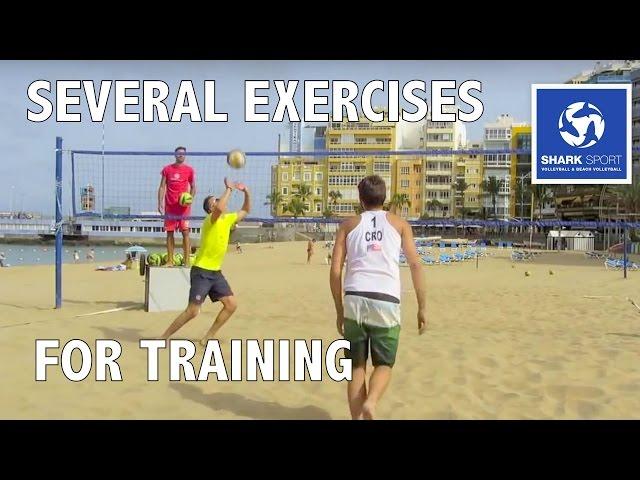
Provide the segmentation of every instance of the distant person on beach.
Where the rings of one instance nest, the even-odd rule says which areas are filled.
[[[164,167],[161,172],[161,180],[158,190],[158,212],[162,215],[177,217],[189,217],[191,210],[191,205],[180,205],[180,196],[184,193],[190,193],[192,198],[196,196],[195,171],[191,166],[186,164],[186,148],[180,146],[175,149],[175,162]],[[177,229],[182,233],[183,241],[183,248],[184,266],[189,267],[190,263],[189,250],[190,252],[189,221],[181,218],[165,218],[164,225],[167,237],[167,246],[168,260],[166,265],[170,267],[174,266],[174,256],[175,242],[174,233]]]
[[[307,264],[310,264],[310,262],[314,252],[314,246],[316,241],[314,238],[313,240],[309,240],[307,246]]]
[[[247,186],[228,181],[225,177],[225,192],[219,199],[212,195],[205,198],[203,208],[207,215],[202,224],[201,243],[195,260],[190,272],[190,280],[191,284],[187,308],[173,322],[160,338],[167,339],[200,313],[201,307],[207,296],[214,302],[220,301],[223,305],[214,322],[201,341],[203,347],[211,339],[215,338],[216,332],[230,319],[237,307],[237,301],[227,281],[222,273],[221,268],[228,249],[230,233],[233,226],[244,219],[250,212],[250,195]],[[244,193],[244,202],[239,212],[227,212],[227,205],[232,193],[236,188]]]
[[[93,248],[87,253],[86,258],[88,261],[93,262],[95,259],[95,251]]]
[[[0,252],[0,268],[4,267],[5,265],[4,263],[6,259],[5,253],[4,252]]]
[[[240,253],[239,254],[243,253],[241,246],[239,242],[236,242],[236,253]]]
[[[418,304],[417,323],[419,334],[424,333],[426,326],[425,288],[421,261],[417,253],[411,227],[408,222],[394,214],[383,210],[386,194],[385,181],[379,176],[373,175],[364,178],[358,185],[359,197],[364,213],[346,219],[340,225],[334,245],[330,275],[330,288],[335,302],[337,331],[350,343],[350,349],[345,351],[345,356],[352,360],[352,379],[348,384],[348,398],[350,411],[353,419],[374,419],[377,404],[389,384],[398,346],[401,321],[400,301],[401,293],[399,254],[402,249],[407,259]],[[366,380],[366,366],[370,350],[373,370],[367,387]],[[346,258],[346,272],[343,285],[342,274]]]
[[[74,260],[75,263],[79,262],[80,258],[79,252],[78,250],[74,250],[73,256]]]

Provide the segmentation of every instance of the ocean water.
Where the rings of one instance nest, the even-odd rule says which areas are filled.
[[[32,265],[55,264],[55,248],[52,244],[44,246],[40,245],[6,244],[0,243],[0,252],[4,252],[5,258],[5,265],[13,266]],[[128,248],[124,246],[102,245],[93,247],[95,254],[95,261],[89,262],[86,257],[92,247],[77,247],[64,245],[63,250],[62,259],[63,263],[75,263],[73,256],[74,250],[78,250],[80,256],[79,263],[91,263],[97,265],[114,265],[122,262],[126,259],[125,249]],[[163,253],[167,250],[162,247],[146,247],[149,253]],[[176,253],[182,253],[182,248],[176,248]]]

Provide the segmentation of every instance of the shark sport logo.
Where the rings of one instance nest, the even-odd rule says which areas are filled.
[[[541,184],[631,184],[631,84],[584,84],[532,85],[532,183]]]
[[[605,122],[601,111],[596,106],[586,102],[578,102],[570,105],[563,111],[559,119],[558,125],[560,134],[567,144],[581,148],[587,148],[593,146],[602,138],[605,128]]]

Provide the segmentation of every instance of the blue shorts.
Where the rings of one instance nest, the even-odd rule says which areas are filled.
[[[191,285],[189,295],[189,303],[202,304],[208,295],[212,302],[218,302],[221,298],[234,295],[227,281],[221,271],[214,271],[203,269],[199,267],[193,266],[190,273],[190,281]]]

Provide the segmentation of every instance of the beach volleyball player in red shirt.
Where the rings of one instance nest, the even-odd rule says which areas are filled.
[[[175,247],[174,232],[177,230],[183,233],[183,254],[185,267],[190,267],[190,254],[189,221],[182,218],[170,218],[174,217],[189,217],[191,212],[191,203],[183,205],[179,201],[183,194],[189,193],[192,199],[196,196],[195,173],[191,166],[186,164],[186,148],[180,146],[175,149],[175,162],[164,167],[161,172],[161,180],[158,192],[158,210],[161,215],[167,215],[164,225],[167,236],[167,249],[168,257],[166,266],[174,266],[174,251]]]

